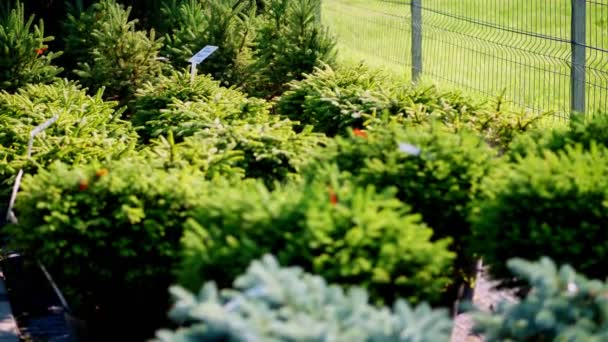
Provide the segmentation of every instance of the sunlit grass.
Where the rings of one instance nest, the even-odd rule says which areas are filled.
[[[568,41],[570,34],[570,0],[554,0],[550,2],[535,0],[520,0],[498,1],[476,0],[459,1],[445,0],[423,0],[423,70],[425,74],[439,83],[450,84],[468,91],[494,96],[506,91],[507,98],[518,105],[540,111],[553,110],[566,113],[570,105],[570,45]],[[338,37],[340,56],[343,60],[358,61],[363,60],[372,67],[380,67],[407,79],[411,79],[410,52],[410,8],[404,1],[390,0],[324,0],[323,20]],[[608,57],[595,51],[588,54],[590,72],[587,77],[588,110],[606,109],[608,102]],[[589,36],[588,43],[608,49],[608,0],[605,6],[589,14],[588,27]],[[530,33],[553,37],[549,39],[530,37]],[[478,23],[467,22],[473,17]],[[444,15],[446,13],[461,19],[457,19]]]

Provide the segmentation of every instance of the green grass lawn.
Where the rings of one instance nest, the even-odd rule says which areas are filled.
[[[464,1],[446,0],[423,0],[423,68],[425,76],[441,84],[456,86],[468,91],[494,96],[506,91],[507,97],[517,104],[537,110],[568,111],[570,100],[570,0],[512,0],[508,1],[468,0]],[[409,5],[404,0],[324,0],[323,20],[338,38],[341,59],[355,61],[363,60],[371,66],[384,68],[407,79],[411,79],[410,62],[411,14]],[[587,110],[608,109],[608,53],[589,49],[587,56]],[[586,44],[608,50],[608,0],[589,2],[587,26],[588,38]]]

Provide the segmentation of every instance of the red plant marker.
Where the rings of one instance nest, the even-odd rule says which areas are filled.
[[[44,48],[40,48],[36,50],[37,55],[41,55],[46,51],[48,50],[48,47],[42,47]]]
[[[353,130],[353,134],[356,136],[363,137],[361,138],[366,138],[368,137],[366,131],[362,130],[358,128],[354,128]]]
[[[338,199],[337,195],[330,186],[328,189],[329,193],[329,200],[332,205],[336,205],[338,203]]]
[[[79,191],[86,191],[89,187],[88,181],[85,179],[81,179],[79,183]]]

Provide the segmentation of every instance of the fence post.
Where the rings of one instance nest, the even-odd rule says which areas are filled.
[[[412,34],[411,39],[411,43],[412,81],[417,82],[421,76],[423,68],[422,61],[422,17],[421,0],[411,0],[411,30]]]
[[[572,13],[571,20],[571,81],[571,90],[570,95],[571,99],[570,108],[572,112],[584,113],[586,97],[585,93],[586,71],[586,0],[571,0]]]

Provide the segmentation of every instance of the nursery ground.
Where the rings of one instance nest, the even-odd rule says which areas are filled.
[[[482,268],[478,270],[476,278],[473,299],[474,305],[485,311],[491,311],[492,308],[502,301],[515,301],[515,296],[507,290],[500,290],[495,288],[496,282],[489,279],[486,268]],[[472,335],[473,321],[468,313],[461,313],[454,318],[454,326],[451,338],[451,342],[475,342],[484,340],[480,336]]]

